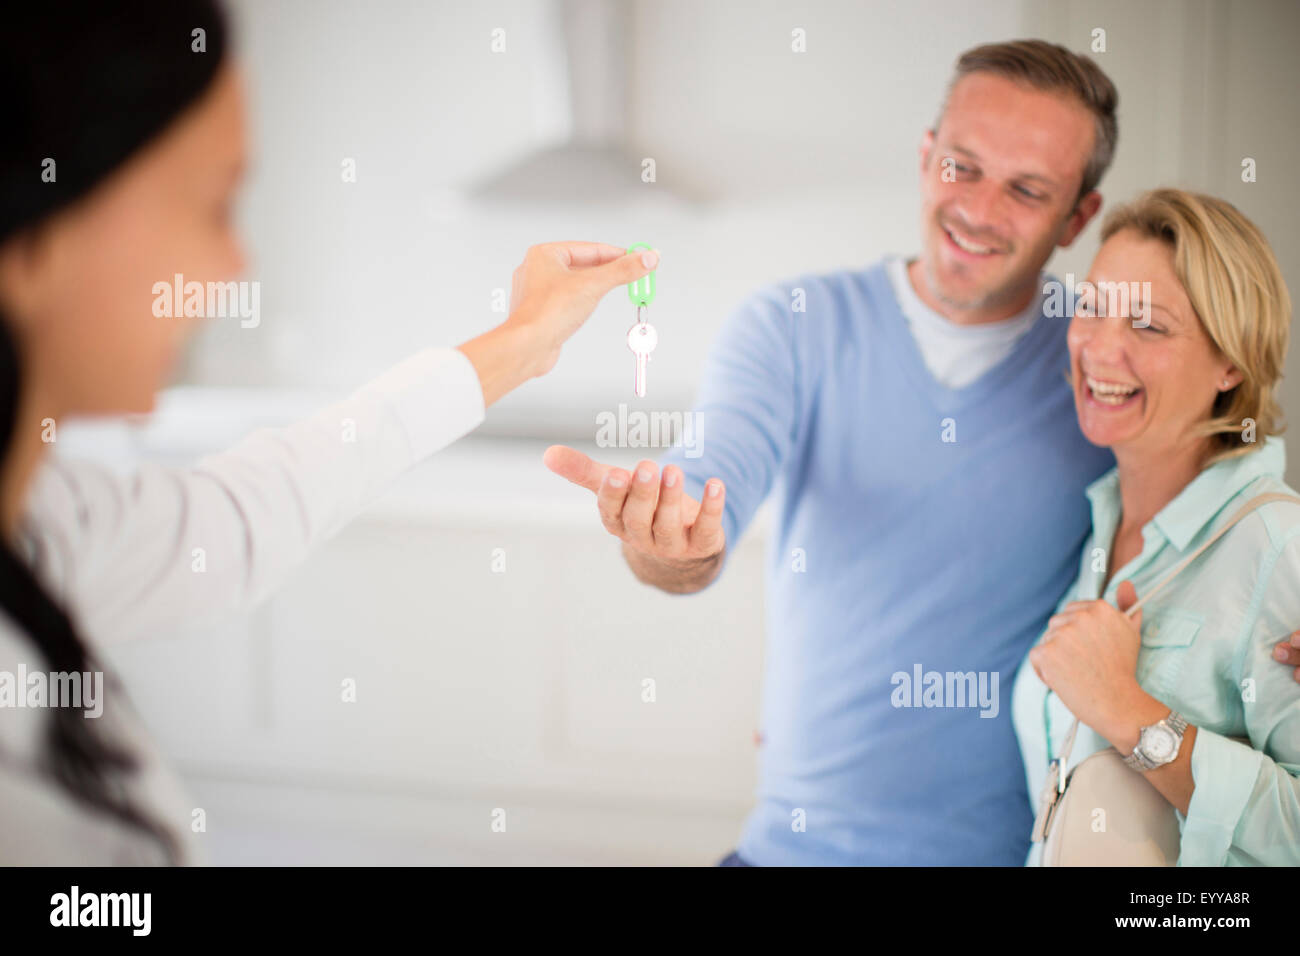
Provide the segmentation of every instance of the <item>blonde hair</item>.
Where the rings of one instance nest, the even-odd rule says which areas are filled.
[[[993,74],[1041,91],[1062,93],[1079,100],[1095,118],[1095,138],[1092,152],[1085,168],[1076,202],[1096,187],[1113,159],[1118,139],[1117,107],[1118,93],[1112,82],[1095,62],[1062,46],[1041,40],[1018,40],[978,46],[961,53],[948,89],[948,96],[961,78],[974,73]],[[948,105],[946,99],[940,118]]]
[[[1225,200],[1176,189],[1156,189],[1112,211],[1102,223],[1102,242],[1124,229],[1166,243],[1173,251],[1173,268],[1211,342],[1243,375],[1239,385],[1218,395],[1202,433],[1211,439],[1211,451],[1205,465],[1258,450],[1260,442],[1242,440],[1249,419],[1259,437],[1280,434],[1284,428],[1276,394],[1288,345],[1292,305],[1285,281],[1268,241],[1250,220]]]

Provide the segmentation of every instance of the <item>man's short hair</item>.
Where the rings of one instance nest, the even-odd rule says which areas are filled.
[[[975,73],[994,74],[1041,91],[1060,92],[1072,96],[1082,103],[1094,116],[1096,133],[1092,153],[1085,168],[1078,197],[1082,198],[1096,187],[1113,159],[1118,137],[1117,110],[1118,93],[1111,81],[1093,60],[1059,45],[1035,39],[981,45],[966,51],[958,59],[947,95],[962,77]]]

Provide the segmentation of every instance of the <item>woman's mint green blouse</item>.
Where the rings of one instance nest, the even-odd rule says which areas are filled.
[[[1272,648],[1300,626],[1300,504],[1275,501],[1251,513],[1144,605],[1137,678],[1145,691],[1184,715],[1198,730],[1190,762],[1195,788],[1186,816],[1179,814],[1181,841],[1180,865],[1300,865],[1300,689],[1289,668],[1272,659]],[[1257,451],[1209,466],[1143,528],[1143,552],[1114,575],[1103,595],[1108,554],[1122,512],[1116,469],[1089,486],[1094,531],[1082,551],[1079,577],[1060,603],[1103,598],[1113,604],[1119,582],[1132,580],[1140,597],[1249,499],[1264,492],[1292,492],[1282,481],[1286,454],[1280,439],[1268,439]],[[1013,721],[1020,742],[1032,804],[1036,811],[1047,767],[1044,707],[1046,688],[1026,659],[1017,673],[1012,696]],[[1053,694],[1049,706],[1053,754],[1058,754],[1073,717]],[[1071,767],[1109,743],[1081,724],[1069,761]],[[1042,845],[1034,844],[1026,863],[1037,864]],[[1250,747],[1229,737],[1249,738]]]

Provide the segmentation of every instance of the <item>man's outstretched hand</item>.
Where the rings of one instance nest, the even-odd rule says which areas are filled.
[[[722,480],[713,477],[706,483],[703,503],[683,492],[683,474],[677,466],[668,465],[660,476],[655,462],[644,460],[632,471],[600,463],[575,449],[564,446],[550,446],[543,457],[547,467],[560,476],[595,493],[598,511],[605,529],[623,542],[625,555],[640,580],[673,592],[691,592],[706,586],[716,576],[726,544],[721,522],[726,493]]]

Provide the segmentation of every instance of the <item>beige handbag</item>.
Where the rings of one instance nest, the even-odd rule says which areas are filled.
[[[1064,741],[1061,755],[1051,762],[1040,800],[1040,806],[1031,840],[1044,843],[1041,866],[1174,866],[1180,854],[1181,833],[1175,809],[1140,772],[1130,769],[1113,746],[1091,755],[1062,778],[1061,771],[1068,759],[1080,723],[1075,718]],[[1249,500],[1198,549],[1176,566],[1125,613],[1130,616],[1244,517],[1264,504],[1277,500],[1300,503],[1300,498],[1284,493],[1266,493]],[[1094,809],[1105,809],[1105,828],[1099,831],[1093,829]]]

